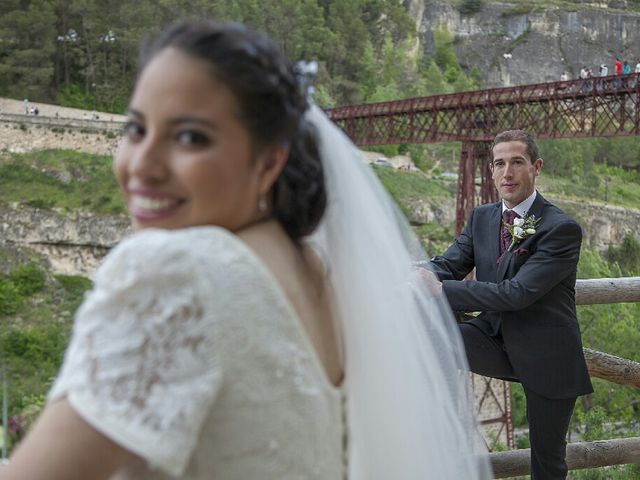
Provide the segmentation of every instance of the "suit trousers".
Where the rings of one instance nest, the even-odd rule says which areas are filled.
[[[552,399],[540,396],[523,385],[526,397],[527,409],[527,417],[529,425],[529,437],[531,448],[531,480],[565,480],[568,471],[565,459],[566,455],[566,437],[576,398],[564,399]],[[500,337],[492,337],[473,324],[463,322],[459,325],[471,371],[484,376],[518,381]]]

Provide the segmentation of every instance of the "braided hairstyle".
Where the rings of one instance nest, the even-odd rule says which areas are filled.
[[[140,71],[160,51],[170,46],[198,59],[208,62],[216,79],[224,83],[233,93],[239,106],[240,119],[250,133],[253,151],[258,154],[262,148],[272,145],[289,146],[289,157],[273,187],[272,210],[271,214],[282,226],[293,241],[311,233],[321,220],[326,204],[326,195],[323,170],[316,141],[314,127],[303,117],[309,105],[304,91],[292,65],[267,36],[253,31],[238,23],[220,24],[213,22],[186,21],[171,26],[141,50]]]

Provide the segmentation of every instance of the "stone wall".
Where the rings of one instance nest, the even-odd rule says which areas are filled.
[[[6,151],[14,153],[21,153],[49,149],[65,149],[103,155],[111,155],[115,152],[119,139],[119,134],[110,130],[104,130],[86,127],[59,126],[55,124],[42,122],[22,122],[16,123],[13,119],[7,120],[7,115],[0,115],[0,151]]]
[[[0,150],[18,153],[48,149],[66,149],[104,155],[112,155],[116,150],[122,128],[126,117],[121,115],[108,114],[38,103],[39,115],[28,115],[24,113],[23,102],[0,97]]]

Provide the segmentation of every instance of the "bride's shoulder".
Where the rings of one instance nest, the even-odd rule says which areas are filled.
[[[175,230],[145,229],[126,238],[110,251],[96,274],[97,281],[104,277],[140,275],[151,278],[187,272],[193,274],[204,269],[213,274],[212,269],[228,271],[229,267],[252,262],[251,252],[235,234],[223,228],[211,226],[203,226]]]

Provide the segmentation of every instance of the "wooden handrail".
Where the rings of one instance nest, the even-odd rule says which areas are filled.
[[[640,388],[640,363],[620,357],[590,349],[586,348],[583,349],[589,372],[591,376],[603,379],[617,384],[631,386]]]
[[[614,465],[636,463],[640,463],[640,437],[572,443],[567,445],[567,453],[566,460],[569,470],[592,468]],[[494,473],[494,478],[505,478],[530,474],[530,449],[521,449],[501,452],[491,453],[490,458]]]
[[[640,277],[622,277],[618,278],[580,279],[576,281],[576,305],[603,304],[633,302],[640,302]]]

